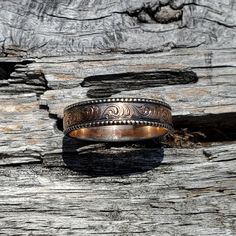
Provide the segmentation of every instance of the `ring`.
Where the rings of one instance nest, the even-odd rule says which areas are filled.
[[[111,142],[130,141],[134,141],[155,138],[165,135],[172,131],[172,118],[170,106],[166,103],[158,100],[141,98],[108,98],[102,99],[90,100],[73,104],[68,106],[64,110],[64,115],[63,122],[64,134],[72,138],[76,138],[82,140],[94,141]]]

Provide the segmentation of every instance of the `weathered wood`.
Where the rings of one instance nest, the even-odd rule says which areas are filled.
[[[206,157],[200,149],[192,150],[181,150],[165,149],[163,157],[157,155],[151,156],[133,155],[134,162],[140,168],[139,162],[147,167],[152,167],[150,171],[146,171],[138,169],[136,173],[130,157],[124,155],[120,158],[120,148],[115,150],[119,155],[107,157],[102,151],[99,156],[91,156],[92,160],[88,162],[89,156],[89,151],[87,151],[87,161],[79,158],[81,164],[79,172],[58,168],[43,168],[39,166],[29,166],[0,168],[1,186],[0,200],[1,232],[7,234],[21,234],[30,233],[38,235],[58,235],[71,234],[75,235],[88,234],[130,235],[134,234],[149,235],[157,234],[170,235],[235,235],[235,215],[236,211],[235,196],[235,158],[236,152],[235,145],[226,145],[212,148],[212,157]],[[130,171],[121,176],[125,164],[131,167]],[[55,163],[52,157],[51,164]],[[107,170],[114,171],[108,174]],[[90,176],[96,174],[96,178]]]
[[[121,74],[135,73],[171,71],[193,71],[198,76],[200,85],[217,85],[230,84],[234,83],[235,70],[236,64],[236,53],[235,49],[183,49],[179,49],[168,52],[147,54],[143,53],[137,54],[108,54],[102,55],[57,57],[50,58],[37,59],[35,63],[29,65],[29,71],[42,70],[48,83],[49,88],[54,89],[66,89],[80,86],[89,76],[96,76],[117,75],[117,77]]]
[[[68,55],[119,52],[128,53],[151,52],[166,51],[176,48],[202,48],[206,47],[213,48],[224,47],[231,48],[235,47],[235,4],[234,0],[224,1],[219,0],[213,1],[184,1],[180,0],[174,1],[145,0],[133,1],[112,0],[108,1],[97,1],[93,0],[87,1],[80,0],[46,1],[24,1],[20,3],[15,0],[1,1],[0,6],[1,24],[0,24],[2,51],[3,55],[20,55],[36,57],[62,55]]]
[[[235,167],[236,163],[236,88],[236,43],[235,0],[226,1],[148,0],[129,1],[113,0],[62,0],[49,1],[39,0],[10,1],[0,1],[0,206],[0,235],[89,235],[93,234],[106,235],[222,235],[232,236],[236,234],[236,191],[235,187],[236,177]],[[62,131],[63,110],[66,105],[87,99],[105,96],[123,96],[156,98],[165,100],[173,107],[174,123],[177,129],[184,128],[202,132],[206,137],[205,142],[185,148],[168,148],[155,141],[109,144],[80,142],[64,137]]]

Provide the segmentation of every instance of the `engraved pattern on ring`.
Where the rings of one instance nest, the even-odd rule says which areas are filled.
[[[163,106],[159,104],[152,104],[130,103],[107,103],[103,104],[96,104],[80,106],[76,107],[76,106],[72,107],[65,112],[63,123],[65,128],[67,128],[76,124],[84,123],[94,121],[109,120],[120,119],[124,120],[125,119],[135,119],[140,120],[145,119],[171,124],[172,122],[171,112],[168,108]]]

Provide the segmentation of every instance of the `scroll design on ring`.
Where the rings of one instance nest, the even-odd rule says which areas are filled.
[[[107,106],[104,110],[101,115],[101,118],[112,119],[129,118],[131,118],[132,114],[132,110],[130,106],[126,104],[112,104],[108,106]]]
[[[96,119],[100,116],[101,108],[97,105],[91,105],[87,106],[81,107],[76,107],[66,112],[63,120],[64,125],[67,126],[77,124],[75,123],[80,122]]]
[[[108,120],[121,119],[123,120],[128,119],[138,119],[140,120],[145,119],[157,121],[164,123],[172,124],[172,118],[171,113],[169,109],[161,105],[152,104],[128,103],[109,103],[105,104],[95,104],[83,106],[75,107],[72,108],[65,113],[64,120],[64,126],[68,127],[69,126],[74,125],[78,123],[84,123],[92,121]]]
[[[99,118],[114,119],[133,119],[137,118],[142,119],[142,118],[155,119],[160,119],[161,122],[166,122],[170,123],[172,122],[171,117],[171,112],[166,108],[161,106],[153,105],[135,104],[131,104],[125,103],[123,104],[114,104],[107,106],[103,112],[101,113],[101,117]]]
[[[148,139],[167,135],[173,128],[171,112],[171,109],[169,105],[162,101],[150,99],[138,98],[107,98],[103,99],[99,99],[80,102],[67,106],[64,110],[63,126],[65,135],[69,136],[69,137],[95,141],[124,141]]]
[[[78,113],[80,113],[81,117],[80,115],[79,120],[87,120],[85,119],[89,120],[98,119],[96,118],[100,117],[101,110],[99,106],[97,105],[88,105],[90,106],[85,106],[80,109]]]

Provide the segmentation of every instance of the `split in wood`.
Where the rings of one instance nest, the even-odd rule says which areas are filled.
[[[196,83],[198,80],[196,73],[190,70],[165,70],[163,71],[146,72],[138,73],[126,73],[106,75],[98,75],[94,76],[86,77],[81,84],[82,87],[92,87],[87,91],[87,96],[92,98],[107,97],[122,91],[127,91],[145,88],[152,87],[159,87],[169,85],[176,85],[183,84]]]
[[[33,61],[28,60],[24,60],[20,62],[16,61],[8,62],[0,62],[0,92],[4,94],[11,94],[30,93],[35,92],[38,97],[45,92],[45,91],[50,89],[47,84],[47,80],[45,79],[44,75],[40,70],[36,71],[35,70],[31,71],[28,66],[28,65],[32,63]]]
[[[172,22],[179,21],[182,19],[183,13],[182,9],[175,9],[172,7],[172,3],[171,5],[165,4],[163,4],[157,1],[157,2],[153,4],[149,3],[148,4],[144,4],[143,7],[130,11],[128,11],[128,14],[132,17],[137,17],[138,21],[142,23],[154,23],[167,24]],[[184,6],[180,7],[183,8],[183,7]]]

